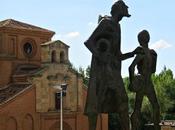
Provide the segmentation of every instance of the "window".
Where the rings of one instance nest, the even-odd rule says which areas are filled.
[[[54,49],[51,54],[51,62],[54,63],[56,62],[56,51]]]
[[[24,56],[28,57],[26,58],[31,58],[36,55],[37,51],[37,46],[35,40],[28,38],[27,38],[23,40],[21,44],[21,48],[24,54]]]
[[[6,130],[17,130],[17,122],[15,118],[14,117],[10,117],[7,122],[6,121],[7,126]]]
[[[28,42],[24,44],[23,48],[24,52],[28,55],[31,55],[33,50],[32,44]]]
[[[56,110],[60,110],[60,102],[61,104],[60,96],[60,92],[56,92],[55,95],[55,106]]]
[[[23,130],[34,130],[34,123],[32,115],[28,114],[26,115],[25,116],[23,120]]]
[[[63,51],[60,53],[60,63],[64,63],[65,61],[65,55]]]

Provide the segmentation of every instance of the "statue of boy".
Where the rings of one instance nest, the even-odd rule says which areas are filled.
[[[154,88],[151,78],[151,76],[156,70],[157,54],[155,51],[148,48],[148,43],[150,39],[150,37],[148,31],[144,30],[138,34],[138,40],[140,45],[141,46],[137,48],[138,53],[129,68],[129,74],[130,82],[129,89],[134,92],[136,92],[135,107],[131,117],[132,130],[140,130],[140,124],[141,108],[144,95],[147,96],[153,108],[153,114],[154,130],[160,130],[160,125],[159,127],[160,119],[160,111],[159,106]],[[135,68],[135,66],[137,66],[138,74],[136,75],[134,74]]]

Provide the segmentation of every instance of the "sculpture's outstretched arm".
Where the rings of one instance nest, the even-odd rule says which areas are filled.
[[[134,56],[135,53],[133,52],[135,51],[123,54],[120,55],[120,60],[125,60]]]
[[[123,54],[120,55],[120,60],[124,60],[132,57],[136,54],[144,54],[144,52],[142,48],[143,47],[138,46],[140,47],[137,47],[134,51]]]

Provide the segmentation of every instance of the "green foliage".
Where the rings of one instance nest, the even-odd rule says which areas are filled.
[[[84,69],[81,67],[80,66],[78,72],[82,77],[83,78],[83,82],[87,87],[88,85],[90,74],[90,66],[89,66],[85,69]]]
[[[91,69],[89,65],[86,69],[86,73],[85,73],[87,78],[89,79],[90,75],[90,69]]]
[[[175,93],[174,95],[175,87],[175,79],[173,78],[173,74],[171,70],[170,69],[166,69],[166,67],[164,67],[164,68],[160,74],[158,75],[153,75],[152,78],[155,88],[159,102],[161,110],[161,114],[165,114],[166,113],[171,109],[173,109],[174,105]]]
[[[165,114],[164,119],[165,120],[175,120],[175,115],[173,114]]]
[[[69,63],[69,69],[70,69],[76,73],[78,73],[77,67],[76,69],[73,64],[70,62]]]

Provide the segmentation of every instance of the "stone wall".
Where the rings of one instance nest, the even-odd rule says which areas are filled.
[[[66,95],[63,99],[63,103],[65,111],[66,110],[73,111],[77,111],[81,109],[82,112],[83,108],[83,91],[82,89],[83,85],[82,78],[79,77],[79,75],[68,68],[68,65],[62,64],[46,64],[44,65],[48,67],[47,68],[42,74],[42,76],[38,77],[33,77],[33,80],[30,82],[34,82],[32,83],[36,84],[36,96],[37,102],[36,107],[38,112],[46,112],[50,110],[55,110],[55,94],[58,90],[55,89],[54,86],[64,84],[66,83],[68,85],[66,93]]]
[[[49,63],[53,62],[57,63],[66,63],[66,65],[69,61],[68,56],[68,52],[69,46],[68,46],[62,42],[58,40],[56,41],[50,41],[43,44],[42,43],[41,59],[43,63]],[[53,61],[53,56],[55,60]]]

